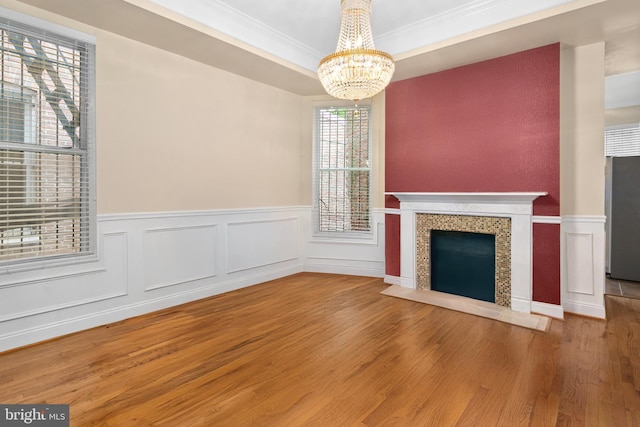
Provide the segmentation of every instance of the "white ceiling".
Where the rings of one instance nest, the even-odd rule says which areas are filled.
[[[18,1],[173,52],[216,67],[302,95],[324,94],[315,72],[319,60],[335,49],[339,28],[340,0],[22,0]],[[557,42],[571,47],[605,41],[605,66],[607,76],[640,70],[640,0],[373,0],[372,28],[376,47],[393,55],[396,62],[394,81],[414,77]]]
[[[314,72],[321,59],[335,50],[340,27],[340,0],[272,0],[266,1],[244,0],[150,0],[170,10]],[[403,55],[426,46],[498,24],[562,6],[573,8],[581,7],[586,2],[567,0],[541,0],[533,1],[511,0],[402,0],[372,0],[373,11],[371,21],[376,48],[387,52],[394,56]]]

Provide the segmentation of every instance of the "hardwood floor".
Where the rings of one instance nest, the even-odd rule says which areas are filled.
[[[300,274],[9,352],[0,355],[0,403],[70,403],[71,426],[301,426],[395,425],[400,426],[554,426],[640,426],[640,300],[607,297],[608,322],[569,315],[564,322],[554,319],[547,334],[491,320],[379,294],[386,286],[381,279],[321,274]]]

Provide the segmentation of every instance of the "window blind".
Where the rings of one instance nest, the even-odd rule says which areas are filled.
[[[94,45],[5,18],[0,19],[0,265],[45,258],[73,256],[92,252],[95,209],[93,203],[94,159],[93,122],[89,108],[94,72]]]
[[[609,157],[617,157],[640,156],[640,124],[628,124],[607,128],[605,131],[605,155]]]
[[[314,208],[316,231],[325,232],[367,232],[371,230],[370,207],[371,153],[370,127],[371,105],[345,107],[317,107],[314,111],[315,166],[315,199]]]

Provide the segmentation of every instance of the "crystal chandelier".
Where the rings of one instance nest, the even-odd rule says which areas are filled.
[[[318,68],[318,74],[321,82],[328,94],[340,99],[354,100],[355,101],[371,97],[382,91],[388,84],[393,74],[395,68],[392,57],[386,53],[375,49],[371,32],[370,19],[372,9],[370,0],[341,0],[341,28],[338,44],[335,52],[322,59]]]

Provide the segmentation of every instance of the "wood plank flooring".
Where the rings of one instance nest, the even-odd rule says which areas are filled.
[[[553,320],[547,334],[488,319],[380,294],[386,286],[381,279],[305,273],[108,325],[0,355],[0,403],[70,403],[71,426],[475,426],[640,426],[640,300],[607,296],[608,322],[569,315],[563,321]]]

